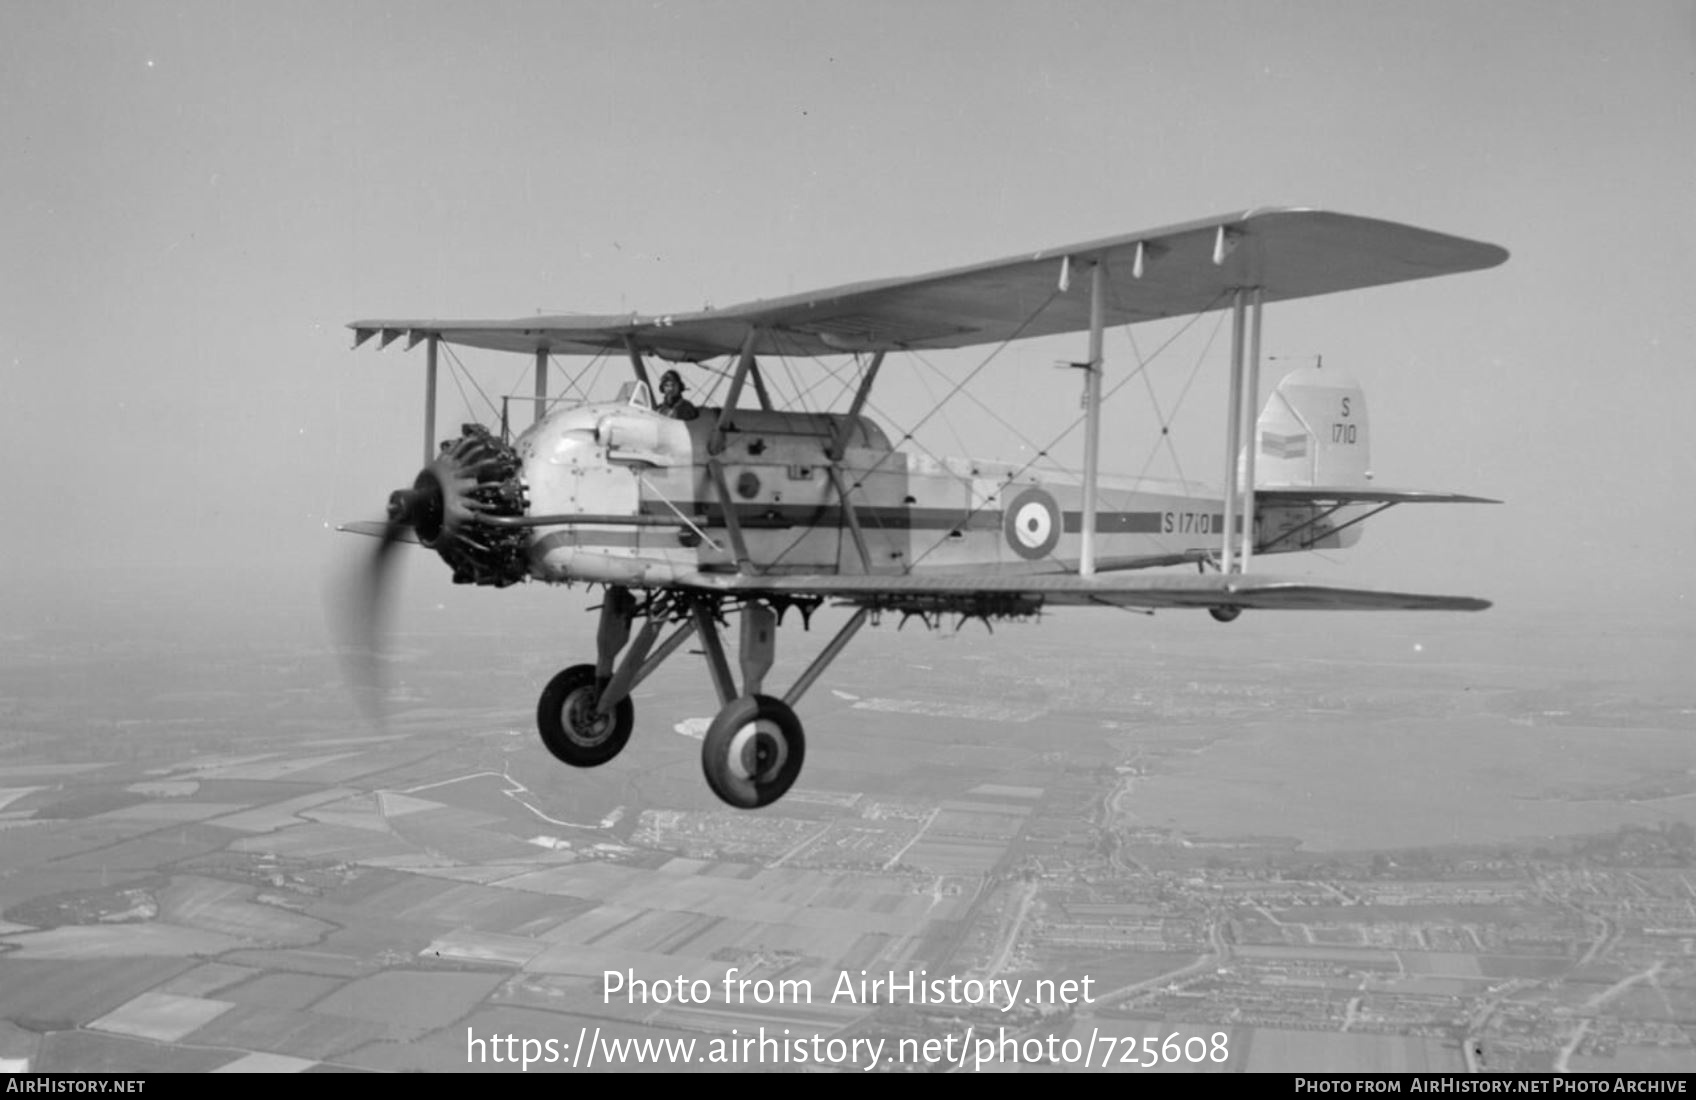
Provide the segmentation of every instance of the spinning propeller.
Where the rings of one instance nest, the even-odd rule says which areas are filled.
[[[518,477],[520,463],[514,450],[479,425],[466,425],[460,438],[443,446],[441,453],[419,472],[411,488],[391,492],[377,545],[357,577],[344,619],[343,631],[353,684],[365,707],[376,717],[382,696],[379,641],[391,591],[396,546],[411,540],[436,551],[454,570],[453,581],[503,587],[528,577],[528,533],[521,527],[500,525],[501,518],[522,516],[525,506],[523,487]],[[375,525],[360,525],[370,534]]]

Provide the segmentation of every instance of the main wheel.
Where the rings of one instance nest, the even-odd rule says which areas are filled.
[[[1221,606],[1208,608],[1209,614],[1217,621],[1223,623],[1230,623],[1240,616],[1242,608],[1237,606]]]
[[[725,802],[737,808],[752,809],[769,805],[787,792],[799,774],[804,759],[804,738],[801,723],[789,706],[764,694],[737,698],[721,710],[706,733],[702,748],[703,769],[710,788]]]
[[[558,760],[577,767],[593,767],[612,760],[627,743],[633,727],[634,707],[628,695],[607,716],[596,713],[599,693],[595,666],[583,664],[568,668],[554,677],[541,694],[537,714],[538,728],[544,745]]]

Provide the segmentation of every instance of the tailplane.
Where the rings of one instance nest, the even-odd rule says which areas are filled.
[[[1341,548],[1356,544],[1364,520],[1398,503],[1497,503],[1487,498],[1442,491],[1395,489],[1374,485],[1370,462],[1368,416],[1363,391],[1348,373],[1315,365],[1292,372],[1279,383],[1258,418],[1253,443],[1256,449],[1257,552]]]

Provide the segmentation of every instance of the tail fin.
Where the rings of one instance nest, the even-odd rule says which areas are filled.
[[[1357,543],[1362,531],[1361,521],[1391,505],[1406,503],[1494,503],[1485,498],[1455,493],[1387,488],[1371,484],[1367,409],[1361,388],[1347,373],[1315,367],[1299,369],[1281,380],[1257,420],[1254,441],[1256,465],[1256,540],[1258,553],[1349,547]]]
[[[1253,445],[1257,447],[1255,488],[1364,488],[1371,482],[1368,419],[1364,393],[1352,377],[1341,371],[1314,366],[1296,370],[1281,380],[1258,418]]]

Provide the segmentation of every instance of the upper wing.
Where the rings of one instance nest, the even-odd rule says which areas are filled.
[[[755,355],[820,356],[854,351],[952,348],[1085,330],[1089,327],[1089,267],[1101,262],[1107,271],[1106,324],[1114,326],[1198,313],[1228,305],[1231,290],[1259,286],[1267,303],[1493,267],[1508,259],[1502,248],[1391,222],[1313,210],[1262,209],[1043,251],[921,276],[861,283],[711,311],[662,316],[540,317],[501,321],[367,320],[352,322],[358,345],[379,332],[385,345],[405,333],[413,344],[429,335],[460,345],[528,353],[597,354],[634,347],[676,361],[701,360],[740,352],[753,330]]]
[[[765,576],[697,574],[684,579],[687,585],[730,592],[833,598],[871,606],[950,609],[1020,601],[1032,605],[1101,605],[1140,608],[1250,608],[1266,610],[1432,610],[1475,611],[1489,608],[1489,601],[1467,597],[1415,594],[1337,587],[1318,583],[1244,575],[1148,576],[1133,578],[1111,575],[1084,577],[1074,574],[1026,576],[901,575],[885,576]]]

